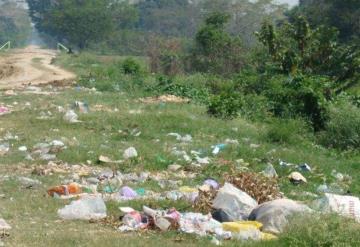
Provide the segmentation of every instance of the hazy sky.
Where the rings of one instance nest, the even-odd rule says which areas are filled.
[[[280,3],[287,3],[292,6],[298,4],[298,0],[276,0]]]

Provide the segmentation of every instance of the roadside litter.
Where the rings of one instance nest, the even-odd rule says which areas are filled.
[[[80,200],[71,202],[71,204],[66,206],[63,208],[58,210],[58,214],[60,218],[67,220],[72,220],[76,219],[83,220],[97,220],[105,218],[107,216],[106,211],[106,206],[102,198],[98,196],[89,196],[81,198]]]
[[[140,102],[148,104],[161,103],[189,103],[190,101],[190,99],[180,97],[173,95],[160,95],[162,96],[152,97],[142,98],[141,97]]]
[[[0,116],[7,114],[9,114],[11,112],[9,108],[4,106],[0,106]]]
[[[8,143],[0,143],[0,156],[4,156],[6,154],[10,151],[10,144]]]
[[[295,185],[298,185],[303,183],[307,183],[307,180],[301,173],[297,172],[292,172],[288,177],[290,181],[291,182]]]
[[[307,213],[312,212],[310,208],[304,205],[294,201],[286,199],[279,199],[272,201],[266,202],[260,205],[253,210],[249,216],[249,220],[260,221],[263,225],[262,230],[269,233],[278,234],[282,232],[284,228],[288,223],[288,218],[293,215],[299,213]]]
[[[360,222],[360,202],[359,198],[351,196],[344,196],[327,193],[322,197],[314,202],[315,208],[316,208],[322,212],[329,213],[336,213],[343,216],[352,218],[359,222]]]
[[[219,191],[213,202],[213,209],[220,209],[224,211],[229,217],[233,221],[246,220],[253,209],[257,206],[257,202],[246,193],[238,189],[229,183],[225,183],[225,184]]]
[[[11,230],[12,228],[4,219],[0,218],[0,231]]]
[[[82,121],[78,120],[78,115],[72,110],[68,110],[65,114],[63,118],[64,120],[65,121],[71,123],[78,123]]]

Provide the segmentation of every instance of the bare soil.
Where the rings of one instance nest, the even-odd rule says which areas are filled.
[[[42,49],[36,46],[29,46],[23,49],[16,49],[9,53],[3,56],[0,56],[0,89],[11,89],[31,85],[49,84],[56,83],[56,84],[73,81],[76,76],[72,73],[52,64],[53,59],[56,57],[57,53],[55,50]]]

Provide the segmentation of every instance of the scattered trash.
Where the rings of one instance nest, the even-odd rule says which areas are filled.
[[[221,209],[219,209],[212,212],[212,217],[216,220],[222,223],[225,222],[232,222],[231,217],[232,216],[229,216],[226,212]]]
[[[260,204],[264,202],[269,201],[276,199],[282,198],[278,184],[276,179],[268,178],[260,174],[248,172],[242,172],[238,173],[232,172],[230,176],[226,174],[226,181],[232,184],[241,190],[245,192],[253,198]]]
[[[172,136],[176,137],[176,140],[183,142],[192,142],[192,136],[188,134],[184,135],[186,136],[181,136],[180,134],[176,133],[170,133],[166,135],[168,136]]]
[[[61,196],[63,195],[65,196],[79,194],[82,192],[81,186],[79,184],[75,183],[71,183],[67,185],[63,185],[50,188],[47,192],[48,194],[49,195],[53,197],[57,196]]]
[[[123,200],[131,200],[137,197],[139,195],[131,188],[126,186],[122,188],[121,188],[120,192],[119,192]]]
[[[66,121],[70,123],[77,123],[82,122],[78,120],[78,115],[72,110],[68,110],[65,114],[63,118],[65,122]]]
[[[183,167],[181,165],[173,164],[171,165],[169,165],[168,168],[169,171],[175,172],[181,169]]]
[[[9,152],[10,148],[10,144],[8,143],[3,143],[1,144],[0,145],[0,156],[4,156],[5,154]]]
[[[275,169],[272,164],[269,163],[265,169],[262,173],[265,177],[272,178],[277,178],[278,176],[278,175]]]
[[[98,196],[87,196],[89,197],[84,197],[76,201],[70,202],[72,203],[57,211],[60,218],[67,220],[72,220],[76,219],[83,220],[96,220],[105,218],[107,216],[106,211],[106,206],[102,198]]]
[[[25,187],[28,188],[32,188],[38,186],[42,184],[39,180],[27,178],[28,177],[18,177],[19,182]]]
[[[205,189],[203,185],[199,190],[195,200],[193,204],[193,208],[198,212],[201,212],[207,214],[213,211],[213,201],[218,193],[217,190],[207,184],[205,184]]]
[[[226,183],[218,192],[213,202],[213,208],[222,210],[229,215],[232,221],[246,220],[253,209],[258,205],[256,201],[245,192],[242,191],[232,185],[232,184]]]
[[[225,142],[226,144],[239,145],[239,141],[234,139],[226,139]]]
[[[302,164],[301,164],[298,166],[298,170],[302,172],[311,172],[312,170],[310,166],[306,163]]]
[[[149,97],[140,99],[141,102],[144,103],[148,104],[159,103],[189,103],[190,101],[190,99],[180,97],[172,95],[161,95],[163,96],[153,97]]]
[[[352,218],[359,222],[360,222],[360,202],[359,198],[351,196],[343,196],[334,194],[326,193],[325,193],[324,197],[314,202],[316,208],[323,212],[327,212],[328,213],[332,212],[337,213],[343,216]]]
[[[291,182],[296,185],[298,185],[302,183],[307,183],[307,180],[301,173],[297,172],[292,172],[288,177],[290,181]]]
[[[198,213],[185,213],[181,215],[179,223],[180,227],[180,230],[185,233],[191,234],[195,234],[201,236],[205,236],[209,233],[214,233],[216,229],[222,229],[222,227],[221,223],[215,220],[210,216],[212,215],[205,215]]]
[[[116,161],[112,160],[108,157],[103,155],[100,155],[98,159],[99,162],[102,163],[111,163],[115,164],[118,163],[122,163],[122,161],[120,160]]]
[[[0,231],[9,230],[13,229],[12,228],[4,219],[0,218]]]
[[[203,184],[206,185],[210,186],[212,189],[218,190],[220,187],[219,183],[215,180],[213,179],[206,179]]]
[[[137,150],[133,147],[129,147],[131,148],[126,149],[123,154],[124,159],[132,159],[137,157],[138,155]]]
[[[294,201],[287,199],[280,199],[271,201],[262,204],[255,208],[251,213],[249,217],[249,220],[261,222],[263,225],[262,230],[269,233],[278,234],[282,232],[284,228],[288,223],[288,217],[294,214],[301,213],[308,213],[313,211],[310,208],[304,205]]]
[[[294,166],[294,164],[290,163],[280,160],[279,159],[279,164],[280,166],[285,168],[288,167]]]
[[[226,144],[218,144],[214,146],[212,146],[213,150],[212,149],[212,154],[215,155],[220,154],[218,153],[226,148]]]
[[[26,152],[27,151],[27,147],[25,146],[21,146],[17,149],[22,152]]]
[[[88,113],[89,111],[89,107],[87,103],[79,101],[75,101],[74,106],[74,108],[79,110],[79,112],[84,113]]]
[[[7,114],[9,114],[11,112],[9,108],[4,106],[0,106],[0,116]]]

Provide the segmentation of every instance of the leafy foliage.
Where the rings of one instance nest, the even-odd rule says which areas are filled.
[[[326,146],[343,150],[350,149],[360,149],[360,108],[352,104],[346,99],[342,99],[332,105],[330,109],[330,120],[327,122],[325,131],[321,133],[320,138],[320,142]]]
[[[61,41],[69,43],[71,45],[75,45],[82,49],[89,46],[90,43],[95,41],[104,40],[113,29],[112,15],[110,10],[111,6],[111,0],[89,0],[85,1],[79,0],[64,0],[60,1],[40,0],[28,0],[31,15],[37,27],[40,31],[51,35]]]
[[[158,82],[155,86],[151,86],[147,88],[147,92],[148,91],[158,94],[169,94],[187,98],[194,100],[196,102],[200,103],[204,103],[208,102],[209,97],[209,93],[207,89],[203,88],[197,88],[190,85],[176,83],[170,78],[165,76],[161,76],[158,78]]]
[[[241,97],[238,93],[234,92],[223,92],[218,95],[214,95],[210,100],[208,106],[208,113],[216,117],[223,118],[234,118],[238,116],[239,114],[239,110],[241,107]]]
[[[10,41],[12,42],[12,46],[22,46],[28,41],[30,34],[31,27],[27,15],[26,11],[17,7],[15,3],[5,2],[0,7],[0,46],[4,44],[5,42]]]
[[[135,60],[131,58],[128,58],[122,62],[122,68],[124,73],[127,74],[139,74],[140,72],[141,67]]]
[[[240,39],[232,37],[224,28],[230,17],[229,15],[218,12],[214,12],[205,21],[205,25],[198,31],[195,38],[196,42],[192,57],[192,66],[198,71],[224,75],[233,73],[239,71],[243,66],[244,61]]]

